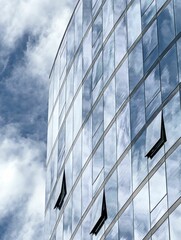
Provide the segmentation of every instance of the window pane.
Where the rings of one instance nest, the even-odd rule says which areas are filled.
[[[132,91],[137,84],[139,82],[143,75],[143,64],[142,41],[140,41],[135,47],[131,53],[130,52],[129,59],[129,75],[130,91]]]
[[[108,217],[105,223],[106,227],[108,227],[116,215],[117,213],[117,195],[117,171],[115,171],[108,181],[105,187],[106,203],[107,209],[107,213]]]
[[[82,178],[82,215],[88,206],[92,198],[92,161],[90,161],[85,170],[83,173]]]
[[[148,58],[147,57],[156,46],[158,44],[157,33],[157,23],[155,20],[154,22],[144,35],[143,38],[143,45],[144,55],[144,59]]]
[[[116,128],[115,124],[114,124],[106,135],[104,139],[104,156],[105,172],[105,177],[108,174],[115,163],[116,161],[116,143]]]
[[[115,66],[119,65],[118,64],[124,56],[126,54],[127,48],[127,39],[126,24],[126,20],[124,17],[119,23],[116,28],[115,31]],[[122,6],[122,3],[121,4]]]
[[[92,74],[89,74],[86,78],[83,85],[82,90],[82,120],[83,122],[86,118],[88,114],[91,109],[91,105],[92,89]]]
[[[75,16],[75,51],[76,51],[79,45],[82,38],[82,3],[80,3],[79,6],[76,11]]]
[[[154,0],[150,6],[148,8],[142,17],[142,28],[144,29],[148,24],[156,13],[156,7],[155,0]],[[147,2],[147,0],[143,0],[146,2]]]
[[[83,75],[85,74],[89,67],[92,61],[92,36],[91,32],[92,33],[91,29],[90,29],[87,35],[84,40],[83,45]]]
[[[173,39],[175,35],[174,26],[173,6],[173,2],[170,2],[168,6],[164,9],[158,17],[158,27],[159,45],[159,52],[161,53],[168,45]],[[159,2],[158,0],[157,3]]]
[[[128,240],[134,239],[133,234],[133,207],[132,202],[128,207],[123,213],[119,219],[119,234],[120,240],[124,239],[126,240],[130,239]]]
[[[119,158],[129,144],[130,142],[130,110],[129,105],[128,103],[120,114],[117,119],[117,158]]]
[[[176,48],[174,44],[174,47],[170,50],[169,51],[160,62],[161,74],[161,79],[162,93],[162,97],[164,101],[173,90],[174,90],[178,83],[178,74],[177,63],[176,52]]]
[[[180,137],[181,127],[180,121],[181,123],[181,113],[180,102],[180,98],[179,93],[177,93],[164,108],[164,118],[166,134],[168,140],[167,141],[165,144],[165,148],[166,152]]]
[[[80,179],[75,189],[74,190],[72,197],[72,232],[73,232],[77,225],[80,219],[81,215],[81,181]]]
[[[169,233],[168,224],[168,220],[166,220],[158,229],[152,236],[152,240],[169,240]]]
[[[141,129],[145,123],[145,111],[144,94],[144,88],[143,83],[135,93],[131,99],[131,126],[132,140]]]
[[[74,146],[73,151],[73,183],[74,183],[78,176],[81,170],[82,160],[82,137],[81,137],[82,135],[80,134]]]
[[[165,196],[166,192],[166,185],[165,168],[165,164],[162,164],[162,165],[152,177],[151,176],[150,183],[150,204],[151,210],[156,206],[161,199]]]
[[[171,213],[169,220],[170,218],[170,233],[171,239],[175,240],[179,240],[181,235],[180,221],[177,219],[180,219],[181,213],[181,206],[180,204],[172,214]]]
[[[181,1],[179,0],[174,0],[175,9],[174,7],[175,15],[176,28],[176,32],[177,34],[181,32],[181,23],[180,19],[181,5]]]
[[[116,110],[118,110],[124,101],[128,97],[129,93],[129,85],[128,68],[128,62],[126,59],[125,61],[121,66],[117,73],[116,74]]]
[[[92,1],[86,0],[84,0],[83,3],[83,32],[84,34],[92,18]]]
[[[94,45],[98,37],[102,32],[102,12],[101,10],[98,16],[97,16],[93,24],[92,37],[93,45]]]
[[[180,197],[181,189],[181,157],[180,159],[181,153],[181,146],[179,146],[169,157],[166,161],[167,177],[168,198],[169,207],[171,207],[174,202]]]
[[[134,202],[134,234],[135,238],[133,239],[138,240],[143,239],[144,237],[148,232],[150,228],[150,224],[149,215],[150,215],[149,210],[149,202],[148,189],[148,185],[146,184],[143,188],[138,194],[135,198],[133,202]]]
[[[101,78],[103,69],[102,68],[102,52],[96,61],[93,67],[92,82],[92,88],[94,88],[97,83],[100,79]]]
[[[132,183],[131,164],[131,156],[130,151],[124,158],[121,162],[118,167],[118,205],[120,210],[130,196],[132,192]]]
[[[107,0],[104,5],[103,8],[103,42],[107,36],[112,28],[113,26],[113,1],[111,0]]]
[[[141,32],[141,15],[140,6],[140,2],[139,0],[135,0],[131,6],[128,10],[127,15],[128,33],[128,47],[130,47],[134,42],[137,38]]]
[[[146,79],[145,82],[145,93],[146,107],[149,104],[158,93],[160,90],[160,79],[159,68],[158,64],[156,68],[154,68],[154,69],[149,75]]]
[[[108,125],[111,121],[113,118],[115,114],[115,78],[113,78],[107,88],[104,93],[104,129],[106,129]]]
[[[113,72],[114,70],[114,62],[115,64],[114,57],[114,33],[113,33],[106,44],[104,50],[103,55],[104,71],[104,84],[106,83]]]
[[[143,133],[135,143],[132,148],[132,162],[133,186],[133,191],[136,189],[141,182],[146,176],[148,174],[147,163],[147,158],[145,158],[145,141],[146,141],[145,137],[145,132],[143,132]]]
[[[126,7],[126,0],[121,0],[123,1],[118,0],[114,0],[114,22],[118,21],[117,20],[121,15],[125,9]]]

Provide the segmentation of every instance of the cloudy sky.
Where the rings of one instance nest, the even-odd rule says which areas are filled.
[[[1,11],[0,22],[0,192],[0,240],[43,240],[45,178],[46,139],[47,123],[47,111],[48,89],[49,82],[48,78],[52,64],[62,36],[70,16],[72,8],[76,1],[66,0],[0,0],[0,7]]]

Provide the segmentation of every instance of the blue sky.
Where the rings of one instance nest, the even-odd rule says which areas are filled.
[[[43,240],[45,184],[46,133],[47,129],[47,112],[48,90],[49,81],[48,78],[52,64],[62,36],[70,16],[73,2],[70,0],[12,0],[14,1],[1,0],[0,3],[1,14],[0,19],[0,121],[0,187],[1,191],[0,200],[0,240],[37,240],[35,239]]]

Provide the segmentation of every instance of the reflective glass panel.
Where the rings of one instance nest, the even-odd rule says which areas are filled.
[[[115,163],[116,161],[116,131],[116,127],[114,123],[113,125],[109,131],[104,138],[104,161],[105,171],[105,175],[107,175]]]
[[[108,125],[114,116],[115,114],[115,78],[113,78],[107,88],[104,93],[104,129],[106,129]]]
[[[138,194],[135,198],[133,202],[134,204],[134,239],[137,240],[143,239],[144,237],[148,232],[150,228],[150,223],[149,214],[150,216],[149,209],[149,203],[148,188],[148,184],[146,184]]]
[[[174,202],[180,197],[181,191],[181,157],[180,159],[181,153],[181,146],[179,146],[169,157],[166,161],[167,180],[168,195],[168,199],[169,207],[171,207]]]
[[[175,35],[174,24],[173,7],[173,2],[171,1],[166,8],[162,11],[158,17],[158,28],[159,46],[159,52],[161,53],[168,45],[173,39]],[[161,1],[157,1],[156,1],[157,3]]]
[[[181,203],[174,211],[170,216],[169,218],[170,220],[170,233],[171,239],[175,240],[179,240],[181,235],[180,221],[179,221],[181,214]]]
[[[151,178],[150,181],[150,204],[151,210],[156,206],[161,199],[165,196],[166,192],[166,185],[165,168],[165,164],[162,164],[162,165]]]
[[[129,105],[128,103],[120,114],[117,119],[117,158],[119,158],[121,154],[125,151],[126,147],[129,145],[130,141],[130,110]]]
[[[128,63],[127,58],[123,64],[122,64],[120,68],[116,74],[116,106],[116,110],[120,109],[119,108],[127,97],[128,97],[129,91],[129,85],[128,68]]]
[[[92,1],[87,0],[83,0],[83,32],[84,34],[92,18]]]
[[[142,45],[142,41],[140,41],[135,47],[131,53],[129,55],[129,80],[130,92],[131,92],[140,80],[142,78],[143,74],[143,58]]]
[[[92,32],[91,30],[93,29],[90,29],[88,33],[84,39],[83,46],[83,75],[85,74],[89,67],[92,61]]]
[[[114,58],[114,33],[113,33],[106,44],[103,52],[103,60],[104,74],[103,72],[104,79],[104,83],[106,83],[114,70],[114,61],[115,63]]]
[[[128,240],[129,238],[129,240],[134,239],[133,234],[133,207],[132,202],[128,207],[123,213],[120,217],[119,220],[119,238],[120,240],[124,239]]]
[[[121,15],[125,9],[126,7],[126,0],[121,1],[119,0],[114,0],[114,22],[118,21],[117,20]]]
[[[146,107],[158,93],[160,90],[160,78],[159,69],[159,65],[157,65],[154,69],[149,75],[146,79],[145,82],[145,93]]]
[[[168,224],[168,220],[166,220],[157,230],[152,236],[152,240],[169,240],[169,231]]]
[[[122,206],[123,206],[130,196],[132,191],[132,181],[131,164],[131,156],[130,151],[124,158],[121,162],[118,167],[118,206],[120,210]]]
[[[170,51],[167,53],[161,61],[160,63],[161,73],[161,78],[162,96],[163,100],[165,100],[168,96],[178,84],[178,75],[177,62],[176,53],[176,49],[175,44]]]
[[[143,38],[143,45],[144,59],[148,58],[147,57],[156,46],[158,44],[157,33],[157,23],[158,22],[154,21],[150,28],[147,31],[144,35]]]
[[[105,187],[106,203],[107,209],[107,213],[108,217],[105,223],[106,227],[110,226],[109,225],[112,221],[116,215],[117,213],[118,208],[117,199],[118,199],[117,192],[118,194],[117,185],[117,171],[115,171],[110,178],[107,183]]]
[[[132,140],[136,135],[141,129],[145,123],[145,111],[144,94],[144,85],[142,84],[132,97],[130,102],[131,102],[131,126]]]
[[[112,28],[113,26],[113,1],[111,0],[107,0],[104,5],[103,8],[103,42],[107,36]]]
[[[116,27],[115,32],[115,65],[116,67],[126,53],[127,49],[127,36],[126,25],[126,21],[125,17],[121,19],[121,20]],[[119,1],[121,4],[121,5],[123,4]],[[126,0],[122,1],[124,2]]]
[[[133,187],[133,191],[135,190],[147,174],[148,173],[147,164],[147,159],[145,156],[145,141],[146,141],[145,137],[145,132],[143,132],[143,133],[135,143],[132,148],[132,163]]]
[[[180,98],[179,93],[177,93],[168,103],[164,108],[163,114],[164,112],[164,118],[166,133],[167,139],[168,139],[166,143],[165,144],[166,151],[180,138],[181,126],[180,121],[181,123],[181,115]]]
[[[128,47],[130,47],[134,42],[137,38],[141,32],[141,17],[140,4],[140,0],[135,0],[128,10],[127,13],[127,17],[128,35]]]

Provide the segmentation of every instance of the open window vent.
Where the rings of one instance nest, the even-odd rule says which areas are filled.
[[[91,231],[90,234],[94,234],[97,235],[97,234],[103,225],[107,218],[107,210],[106,203],[105,192],[103,192],[102,208],[101,215],[100,217]]]
[[[67,194],[66,181],[65,170],[64,172],[62,181],[62,185],[60,194],[54,207],[54,209],[58,208],[60,210],[63,204],[66,194]]]
[[[151,149],[146,155],[146,157],[150,158],[152,159],[161,148],[167,140],[166,135],[164,122],[163,113],[162,112],[161,122],[161,126],[160,137],[159,139]]]

